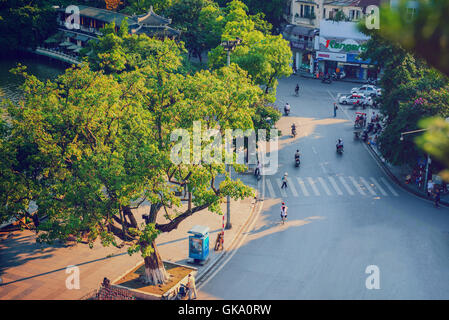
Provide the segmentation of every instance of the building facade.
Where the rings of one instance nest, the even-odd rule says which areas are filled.
[[[170,27],[171,19],[157,15],[151,7],[147,14],[131,16],[126,15],[113,11],[81,5],[78,5],[79,11],[79,25],[74,26],[74,21],[69,18],[73,13],[67,13],[65,9],[61,8],[57,9],[57,21],[59,26],[58,30],[59,32],[44,42],[47,49],[74,57],[77,57],[81,49],[86,46],[87,42],[91,40],[95,41],[102,35],[101,30],[108,24],[115,23],[115,30],[118,31],[123,21],[127,18],[128,26],[128,32],[131,34],[145,34],[152,37],[165,38],[178,38],[181,32]],[[70,21],[70,25],[66,23]]]

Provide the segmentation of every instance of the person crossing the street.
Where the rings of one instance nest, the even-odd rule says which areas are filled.
[[[281,189],[285,188],[283,187],[287,188],[287,184],[288,180],[287,179],[288,174],[286,171],[284,175],[282,178],[282,184]]]

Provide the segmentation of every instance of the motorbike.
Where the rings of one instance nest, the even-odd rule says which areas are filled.
[[[288,109],[284,107],[284,112],[285,116],[288,116],[290,112],[290,109]]]
[[[342,154],[343,152],[343,145],[337,144],[336,147],[336,151],[338,154]]]
[[[332,80],[334,80],[334,81],[343,79],[345,77],[345,73],[343,72],[338,73],[338,75],[335,71],[332,75]]]
[[[365,142],[369,141],[368,140],[368,132],[369,131],[365,130],[362,135],[362,140]]]
[[[330,77],[326,78],[322,78],[321,82],[324,83],[326,83],[331,84],[332,82],[332,81]]]
[[[295,157],[295,167],[299,167],[300,163],[300,157]]]
[[[296,133],[296,128],[292,128],[291,131],[293,137],[296,137],[297,131]]]

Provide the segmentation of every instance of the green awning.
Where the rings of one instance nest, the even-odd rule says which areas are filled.
[[[67,49],[72,50],[74,50],[80,47],[76,45],[70,45],[72,46],[68,46]]]
[[[59,46],[72,46],[73,44],[73,43],[65,41],[65,42],[60,43]]]
[[[86,41],[90,38],[88,37],[83,35],[77,34],[75,38],[77,40],[84,41]]]

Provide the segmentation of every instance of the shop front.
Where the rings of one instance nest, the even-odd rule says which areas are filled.
[[[316,29],[293,25],[289,25],[285,27],[283,33],[283,37],[290,42],[290,46],[293,54],[292,59],[292,67],[294,70],[312,73],[313,69],[314,53],[313,40]]]
[[[315,45],[317,62],[315,68],[315,74],[327,74],[331,75],[334,73],[341,74],[344,78],[351,79],[365,80],[369,78],[377,78],[378,68],[372,64],[370,60],[362,60],[359,55],[366,51],[366,43],[369,39],[369,37],[359,32],[356,27],[356,24],[351,22],[341,22],[339,23],[324,21],[321,25],[320,35]]]

